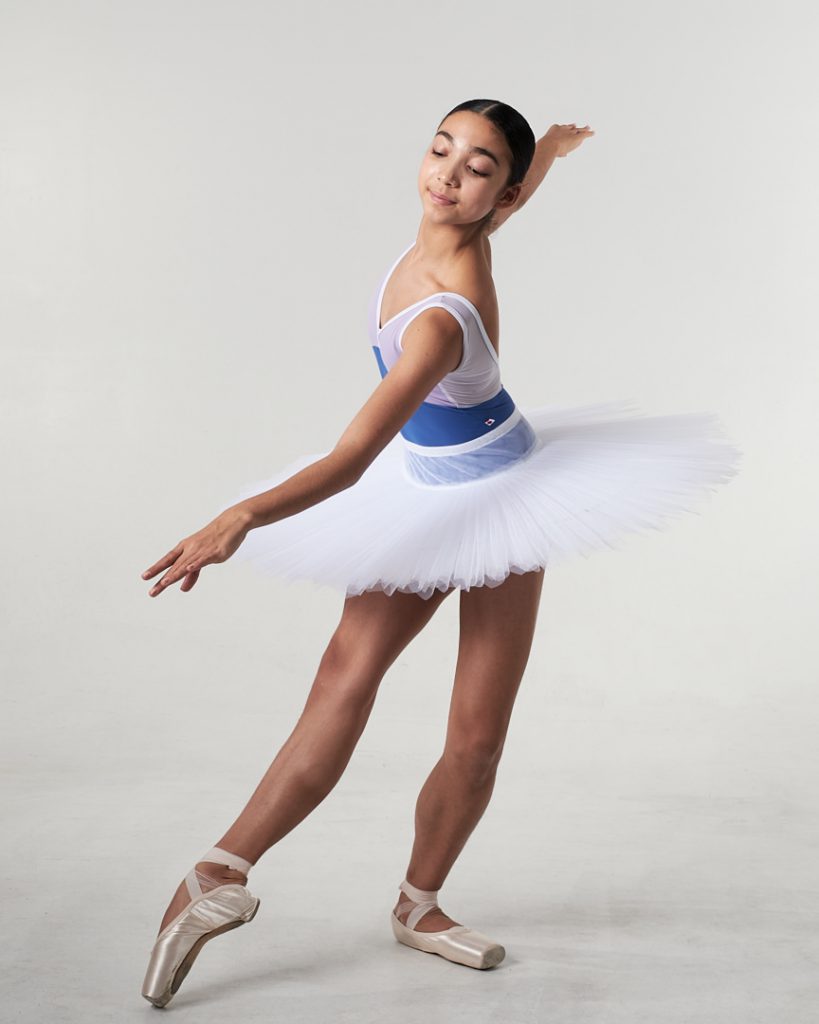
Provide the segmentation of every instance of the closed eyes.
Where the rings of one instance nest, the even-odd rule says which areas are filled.
[[[480,172],[470,167],[468,168],[477,176],[486,177],[490,175],[488,173]],[[432,150],[433,155],[440,157],[447,155],[434,150]]]

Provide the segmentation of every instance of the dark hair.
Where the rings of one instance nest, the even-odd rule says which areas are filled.
[[[451,109],[439,123],[439,127],[450,115],[460,111],[471,111],[486,117],[503,135],[512,154],[512,165],[505,187],[523,182],[531,164],[536,148],[536,138],[527,120],[514,108],[504,102],[491,99],[482,98],[464,101]],[[484,224],[488,223],[494,214],[493,210],[484,220]]]

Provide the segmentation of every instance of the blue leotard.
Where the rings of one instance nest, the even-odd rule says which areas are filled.
[[[416,481],[432,484],[463,482],[496,472],[531,453],[538,442],[533,429],[502,384],[498,357],[475,305],[463,295],[449,291],[437,292],[408,306],[381,325],[381,305],[387,282],[403,256],[413,247],[413,243],[399,255],[387,272],[371,302],[370,313],[371,342],[380,374],[384,377],[402,354],[401,341],[404,332],[415,317],[427,309],[438,307],[446,309],[459,323],[463,334],[463,355],[458,367],[443,377],[400,430],[406,449],[406,467]]]

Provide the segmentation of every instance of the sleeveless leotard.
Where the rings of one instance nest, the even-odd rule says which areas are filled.
[[[459,323],[463,336],[463,354],[458,367],[444,376],[400,430],[405,446],[405,466],[414,480],[426,484],[449,484],[469,481],[498,471],[532,452],[537,442],[534,431],[502,384],[498,358],[476,306],[463,295],[449,291],[437,292],[410,305],[382,325],[381,308],[386,284],[403,256],[414,246],[414,242],[402,252],[389,269],[372,299],[369,312],[370,339],[382,379],[402,354],[402,337],[410,323],[424,310],[438,307],[446,309]]]

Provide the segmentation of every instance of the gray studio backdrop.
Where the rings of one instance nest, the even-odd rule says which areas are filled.
[[[205,569],[193,591],[149,598],[140,572],[209,519],[238,488],[301,454],[329,449],[380,380],[366,331],[367,302],[386,267],[415,237],[420,216],[417,165],[440,117],[462,99],[488,95],[518,106],[540,137],[554,121],[590,123],[597,135],[552,168],[537,196],[493,237],[504,384],[522,407],[631,397],[649,414],[714,410],[746,455],[741,474],[695,516],[547,574],[537,636],[513,717],[493,800],[446,884],[448,912],[507,940],[507,974],[444,973],[394,943],[387,920],[410,853],[415,795],[441,750],[457,646],[458,600],[451,597],[389,672],[347,773],[321,807],[258,864],[253,879],[267,914],[202,956],[174,1005],[200,1022],[224,1019],[356,1020],[409,1020],[408,985],[448,1020],[661,1020],[807,1020],[815,998],[817,879],[816,522],[816,118],[811,26],[798,5],[682,4],[368,4],[152,3],[0,3],[0,322],[5,545],[2,630],[5,897],[3,957],[8,1019],[73,1021],[133,1019],[149,1010],[138,991],[160,917],[180,877],[231,823],[295,722],[342,606],[340,593],[266,578],[237,561]]]

